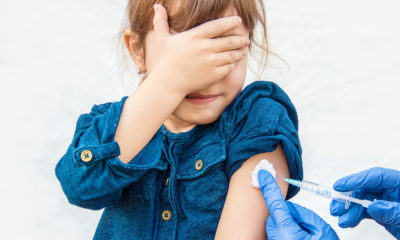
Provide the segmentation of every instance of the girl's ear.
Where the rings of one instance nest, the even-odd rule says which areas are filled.
[[[139,43],[139,39],[138,35],[134,33],[128,28],[123,32],[123,36],[125,44],[130,55],[132,59],[135,63],[138,69],[138,73],[142,73],[146,72],[145,62],[144,55],[144,51],[143,47],[140,47]]]

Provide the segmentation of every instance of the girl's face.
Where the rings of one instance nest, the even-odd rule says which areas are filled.
[[[164,124],[167,129],[175,133],[188,131],[197,125],[209,124],[217,120],[225,109],[235,98],[242,90],[246,78],[247,62],[247,53],[241,60],[237,61],[233,70],[222,79],[206,89],[196,92],[196,94],[209,95],[217,95],[217,98],[211,102],[198,104],[190,102],[185,97],[170,116],[165,120]],[[148,75],[158,59],[153,59],[157,54],[151,52],[152,46],[152,37],[155,32],[151,31],[147,34],[145,41],[146,51],[145,67]],[[238,35],[249,37],[249,33],[243,23],[241,25],[230,30],[219,36]],[[232,7],[226,11],[225,16],[229,16],[238,15],[235,9]],[[170,30],[171,34],[177,34],[172,30]]]

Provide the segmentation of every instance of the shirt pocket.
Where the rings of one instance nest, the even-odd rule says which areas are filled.
[[[211,140],[200,144],[192,150],[193,148],[183,156],[186,161],[181,161],[177,176],[177,179],[179,183],[180,194],[181,200],[186,207],[196,209],[209,209],[211,208],[222,209],[228,189],[229,182],[225,172],[224,167],[226,157],[225,140]]]

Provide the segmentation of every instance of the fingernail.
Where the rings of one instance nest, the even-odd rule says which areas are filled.
[[[242,22],[241,16],[240,18],[238,15],[237,19],[239,20],[237,20],[239,24]]]
[[[158,8],[158,4],[154,4],[153,6],[154,12],[157,12]]]

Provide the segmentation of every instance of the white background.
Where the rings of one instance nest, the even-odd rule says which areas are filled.
[[[60,1],[40,0],[0,0],[0,52],[1,140],[2,164],[0,172],[0,239],[91,239],[103,210],[93,211],[70,205],[62,191],[54,172],[55,165],[65,152],[72,138],[78,116],[89,111],[93,104],[120,100],[122,96],[130,94],[136,86],[138,78],[133,67],[129,71],[121,66],[123,60],[118,55],[117,40],[124,13],[126,1],[99,0],[95,1],[81,0]],[[400,71],[400,31],[398,25],[400,18],[398,1],[343,0],[331,1],[306,0],[300,1],[266,1],[271,49],[288,62],[290,70],[283,62],[272,56],[270,64],[261,79],[276,82],[287,92],[297,109],[299,118],[299,134],[303,149],[304,171],[305,178],[329,186],[340,177],[375,166],[381,166],[399,169],[400,147],[400,98],[398,94]],[[329,201],[307,193],[300,193],[292,200],[315,211],[331,225],[342,239],[392,239],[391,235],[371,220],[366,220],[354,229],[342,229],[337,226],[337,219],[329,215]],[[248,70],[247,83],[254,80],[254,74]],[[251,65],[255,72],[257,66]]]

